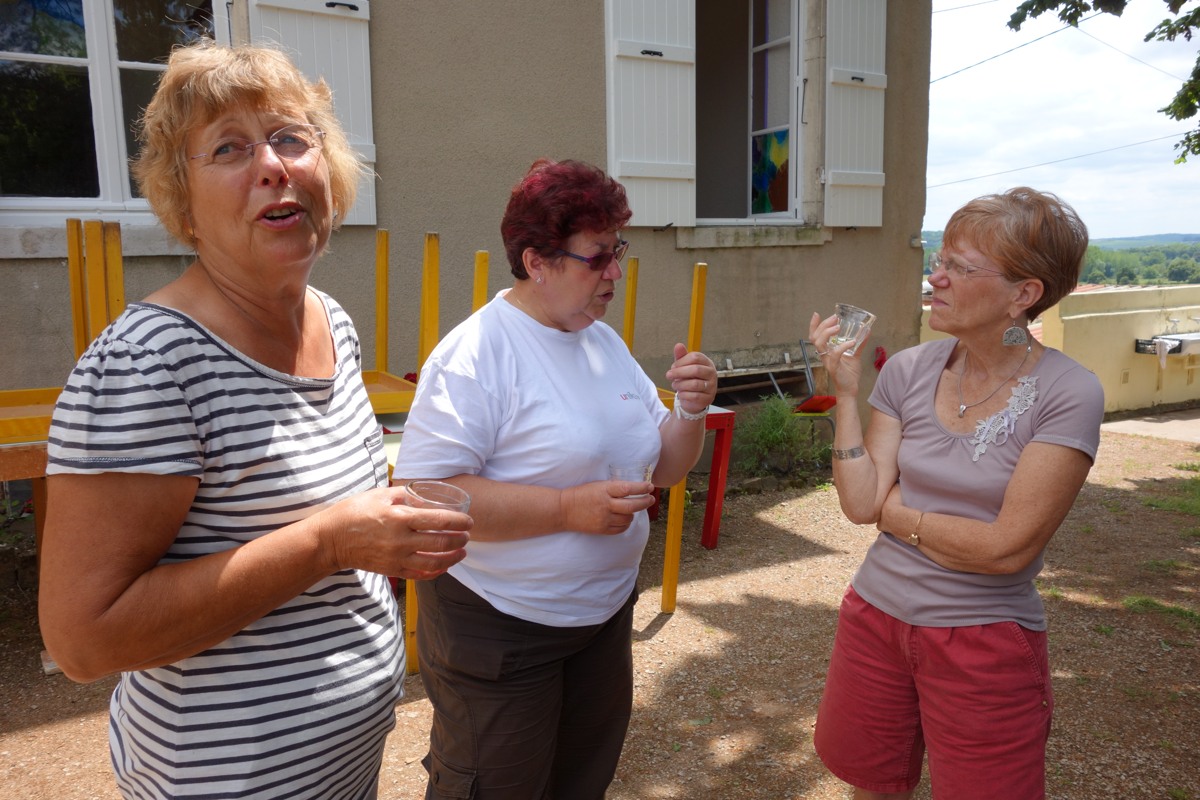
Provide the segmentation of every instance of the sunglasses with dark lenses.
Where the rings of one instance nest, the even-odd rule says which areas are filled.
[[[612,261],[620,262],[629,247],[629,241],[619,240],[614,250],[599,253],[590,257],[583,256],[561,249],[556,249],[556,253],[569,257],[577,261],[585,263],[591,271],[604,271]]]

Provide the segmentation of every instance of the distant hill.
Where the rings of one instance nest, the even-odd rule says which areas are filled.
[[[1200,242],[1200,234],[1176,234],[1172,233],[1121,238],[1113,238],[1091,239],[1090,244],[1105,250],[1125,250],[1142,247],[1150,247],[1171,244]]]
[[[1126,250],[1143,247],[1150,247],[1180,243],[1195,243],[1200,242],[1200,234],[1187,234],[1170,233],[1134,237],[1090,239],[1090,244],[1103,250]],[[937,250],[940,246],[943,231],[922,231],[922,235],[926,248]]]

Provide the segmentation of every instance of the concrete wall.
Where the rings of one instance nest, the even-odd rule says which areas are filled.
[[[584,3],[373,3],[371,35],[379,226],[391,233],[389,370],[400,374],[415,370],[422,247],[425,232],[439,232],[442,256],[440,330],[443,334],[469,313],[475,250],[491,252],[490,295],[512,283],[497,230],[509,190],[536,157],[577,158],[604,166],[607,146],[603,2]],[[931,8],[929,0],[888,3],[884,210],[882,228],[749,227],[652,230],[634,227],[627,234],[640,267],[635,354],[655,379],[670,365],[672,345],[687,336],[693,263],[709,264],[703,347],[715,357],[760,348],[794,349],[814,309],[829,315],[836,301],[854,302],[878,314],[871,342],[891,352],[917,343],[922,252],[918,242],[924,209]],[[0,258],[0,337],[10,346],[0,351],[0,389],[59,384],[71,366],[69,304],[65,290],[65,243],[61,251],[44,246],[35,258]],[[336,233],[311,282],[335,295],[357,322],[367,364],[374,361],[374,229],[348,228]],[[137,300],[178,273],[184,262],[161,238],[157,255],[126,259],[127,297]],[[815,185],[823,144],[820,124],[804,130],[807,185]],[[811,66],[810,97],[823,97],[823,40],[818,36],[805,44]],[[619,329],[624,311],[623,286],[607,320]],[[808,0],[804,13],[822,19],[824,0]],[[9,230],[10,244],[29,232]],[[811,193],[805,210],[820,206]],[[126,241],[143,234],[126,230]]]
[[[1168,355],[1164,358],[1134,352],[1135,339],[1148,339],[1163,333],[1182,333],[1200,331],[1200,285],[1159,287],[1125,287],[1072,294],[1043,314],[1041,340],[1045,345],[1058,349],[1078,361],[1096,374],[1104,387],[1106,412],[1128,411],[1196,402],[1200,401],[1200,356]],[[930,330],[928,325],[929,311],[926,307],[922,313],[921,341],[943,338],[944,334]]]

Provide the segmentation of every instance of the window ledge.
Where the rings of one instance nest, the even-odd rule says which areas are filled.
[[[68,256],[65,217],[62,224],[56,226],[34,225],[22,227],[0,226],[0,259],[64,259]],[[121,234],[122,252],[125,257],[150,256],[187,256],[193,254],[192,250],[175,240],[158,224],[123,224]]]
[[[744,224],[725,224],[707,225],[699,224],[693,228],[676,228],[676,247],[680,249],[696,249],[822,245],[832,240],[832,229],[820,226],[802,225],[761,224],[750,222]]]

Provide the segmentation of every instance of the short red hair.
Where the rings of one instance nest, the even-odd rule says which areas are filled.
[[[1088,229],[1074,209],[1055,194],[1026,187],[1017,187],[1002,193],[982,196],[970,201],[952,215],[943,232],[942,246],[953,250],[964,245],[972,246],[995,262],[1009,281],[1036,279],[1043,283],[1043,296],[1026,311],[1030,323],[1073,290],[1078,282],[1089,243]]]
[[[535,161],[521,181],[512,190],[501,225],[501,233],[512,274],[519,279],[529,278],[521,256],[530,247],[547,258],[553,258],[572,235],[582,232],[607,232],[620,230],[632,217],[623,186],[600,169],[584,162],[572,160],[558,162],[545,158]]]

